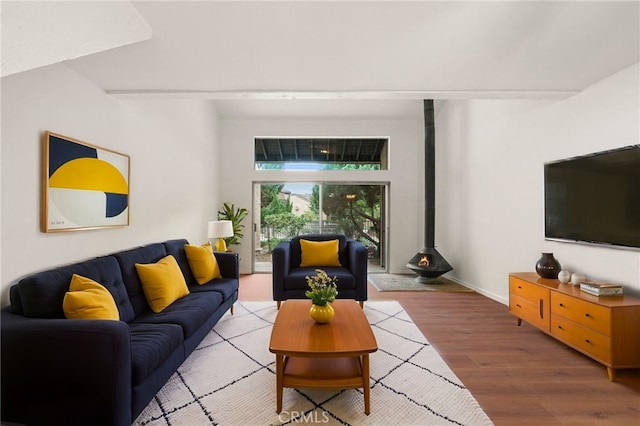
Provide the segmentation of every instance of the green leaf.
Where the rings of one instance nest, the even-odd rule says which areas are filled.
[[[234,233],[234,236],[225,238],[226,245],[238,245],[240,239],[244,237],[243,231],[244,225],[240,224],[247,216],[249,212],[246,208],[236,208],[234,204],[224,202],[222,211],[218,211],[218,220],[231,220]]]

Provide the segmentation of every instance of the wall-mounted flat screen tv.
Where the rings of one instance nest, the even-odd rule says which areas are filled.
[[[545,218],[545,239],[608,245],[612,247],[640,250],[640,145],[634,145],[578,157],[545,163],[544,168]]]

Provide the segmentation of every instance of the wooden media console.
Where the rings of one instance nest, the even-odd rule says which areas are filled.
[[[615,369],[640,368],[640,299],[629,296],[594,296],[579,290],[579,286],[561,283],[556,279],[545,279],[532,272],[509,273],[509,311],[517,317],[517,326],[523,320],[571,347],[590,357],[607,367],[609,379],[615,380]]]

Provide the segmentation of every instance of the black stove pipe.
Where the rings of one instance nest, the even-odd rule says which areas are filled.
[[[435,248],[435,125],[434,100],[424,100],[425,139],[425,198],[424,202],[425,214],[425,237],[424,242],[427,248]]]

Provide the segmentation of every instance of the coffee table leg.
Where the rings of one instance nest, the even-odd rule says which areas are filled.
[[[276,413],[280,413],[282,409],[283,391],[284,357],[283,355],[276,355]]]
[[[365,414],[368,415],[370,414],[370,384],[369,386],[370,378],[369,355],[367,354],[362,356],[362,365],[363,383],[363,387],[365,410]]]

